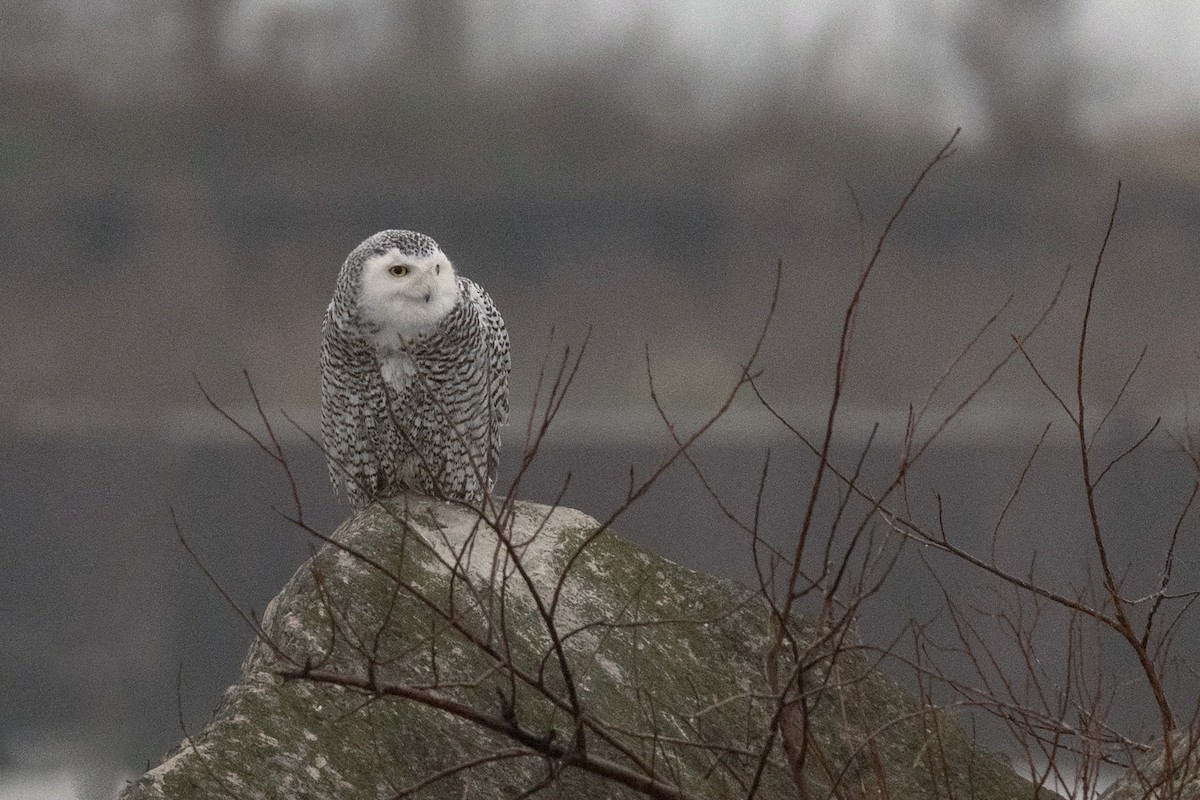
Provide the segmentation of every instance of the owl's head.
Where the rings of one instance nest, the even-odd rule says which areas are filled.
[[[373,235],[358,246],[347,261],[348,268],[353,261],[357,272],[357,308],[359,319],[380,330],[379,335],[390,339],[397,335],[408,341],[434,328],[459,300],[459,288],[452,265],[434,240],[420,233],[402,230],[386,230]]]

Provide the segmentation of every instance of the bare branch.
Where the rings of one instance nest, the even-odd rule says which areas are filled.
[[[522,728],[514,719],[488,714],[460,701],[433,690],[418,689],[394,683],[374,682],[365,679],[322,671],[301,669],[280,671],[280,676],[286,680],[301,680],[359,690],[375,695],[397,697],[419,703],[504,735],[532,751],[558,761],[563,765],[577,768],[628,787],[657,800],[687,800],[689,796],[675,787],[606,759],[563,745],[550,735],[536,735]]]

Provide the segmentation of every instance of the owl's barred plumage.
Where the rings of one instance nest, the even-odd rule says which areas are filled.
[[[355,509],[407,489],[439,497],[478,502],[494,484],[500,443],[499,430],[508,418],[509,339],[504,322],[488,294],[472,280],[456,276],[449,261],[433,239],[411,231],[385,230],[367,239],[352,251],[340,270],[335,292],[324,319],[322,351],[322,431],[334,487],[344,486]]]

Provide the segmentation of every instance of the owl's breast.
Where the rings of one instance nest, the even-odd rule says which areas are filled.
[[[415,367],[410,357],[402,352],[398,352],[384,357],[379,361],[380,373],[384,383],[391,391],[401,396],[412,383]]]

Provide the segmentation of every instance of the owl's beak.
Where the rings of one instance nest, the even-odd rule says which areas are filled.
[[[427,304],[430,300],[432,295],[432,293],[430,290],[426,290],[425,294],[424,295],[424,300]]]

